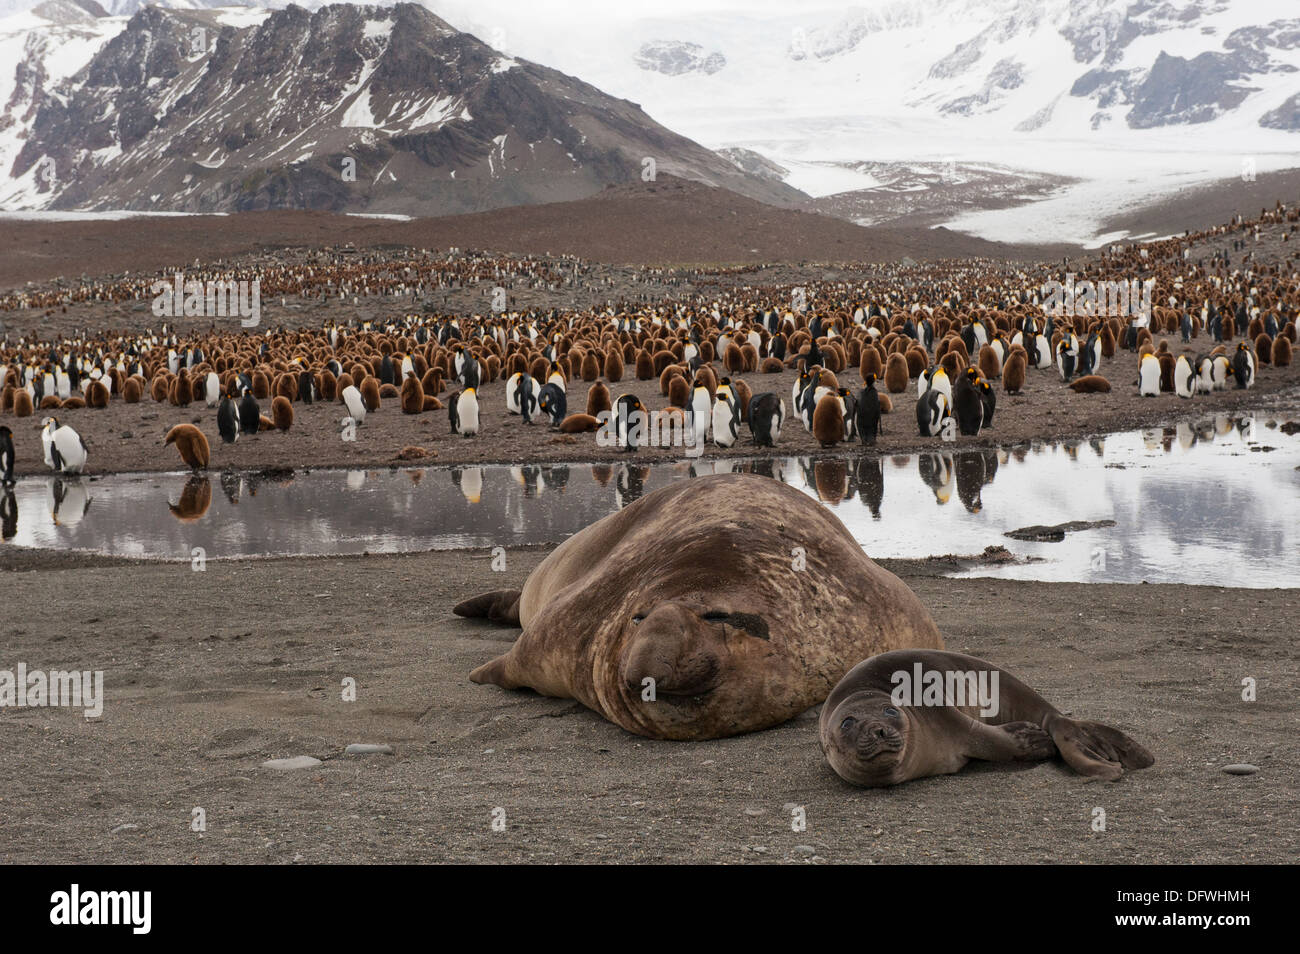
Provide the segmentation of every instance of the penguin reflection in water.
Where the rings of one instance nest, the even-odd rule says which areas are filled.
[[[79,477],[66,478],[57,476],[49,479],[47,486],[47,505],[53,521],[56,526],[68,528],[78,525],[87,512],[93,499]]]
[[[212,492],[209,478],[192,476],[187,481],[182,491],[180,499],[176,504],[168,502],[169,512],[181,522],[188,523],[197,521],[205,515],[211,504]]]
[[[8,541],[16,535],[17,529],[18,506],[15,493],[9,485],[0,490],[0,540]]]

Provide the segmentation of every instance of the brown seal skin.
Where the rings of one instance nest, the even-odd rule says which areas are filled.
[[[857,658],[903,647],[943,647],[940,635],[928,612],[903,582],[871,561],[832,512],[784,483],[760,475],[732,474],[678,480],[593,524],[560,545],[532,572],[521,591],[495,591],[460,603],[453,612],[524,627],[512,650],[470,673],[473,681],[574,699],[631,732],[661,739],[702,739],[728,736],[778,725],[823,700]],[[647,680],[653,680],[654,701],[645,700]]]
[[[820,745],[831,766],[846,781],[862,787],[890,786],[918,778],[958,772],[971,758],[992,761],[1039,761],[1059,755],[1077,772],[1092,779],[1115,780],[1127,769],[1142,769],[1154,764],[1154,758],[1144,747],[1117,729],[1098,723],[1069,719],[1012,674],[984,660],[950,651],[901,650],[875,656],[856,665],[833,690],[823,706],[819,722]],[[982,717],[979,705],[896,705],[892,697],[894,672],[913,673],[916,662],[927,672],[998,672],[998,712]]]

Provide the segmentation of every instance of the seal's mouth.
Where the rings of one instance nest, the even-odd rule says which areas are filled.
[[[646,702],[649,704],[662,703],[681,708],[696,705],[702,705],[708,702],[713,687],[689,692],[681,691],[666,691],[661,689],[656,692],[655,703]]]
[[[903,747],[903,740],[901,734],[891,727],[877,726],[869,726],[862,729],[856,742],[856,753],[859,760],[868,761],[874,759],[883,754],[900,752]]]

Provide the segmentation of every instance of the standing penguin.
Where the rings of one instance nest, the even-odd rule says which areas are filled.
[[[50,466],[57,474],[77,474],[83,471],[88,455],[88,450],[82,438],[74,429],[67,425],[59,425],[58,420],[52,417],[45,420],[46,427],[50,432]]]
[[[297,392],[298,400],[306,404],[312,404],[314,400],[318,395],[314,374],[310,371],[305,369],[299,372]]]
[[[953,407],[960,433],[966,436],[977,435],[983,423],[984,409],[981,393],[976,384],[980,379],[977,370],[968,367],[964,374],[959,375],[955,386]]]
[[[1068,336],[1060,341],[1057,347],[1058,367],[1063,381],[1069,382],[1074,375],[1076,364],[1076,351],[1070,347],[1070,339],[1074,336]]]
[[[204,397],[206,404],[209,408],[216,407],[222,399],[220,387],[220,380],[215,371],[209,371],[206,377],[204,385]]]
[[[822,447],[830,447],[843,439],[844,423],[844,405],[840,396],[835,392],[827,389],[817,401],[812,415],[811,426],[812,434]]]
[[[0,425],[0,485],[9,486],[14,483],[13,474],[14,470],[15,454],[11,429],[7,426]]]
[[[537,410],[537,384],[534,378],[528,374],[521,374],[516,387],[514,399],[525,424],[530,424]]]
[[[164,445],[176,445],[182,460],[195,471],[207,469],[210,459],[210,448],[206,437],[194,424],[177,424],[169,430],[165,436]]]
[[[537,399],[538,406],[543,413],[550,417],[552,426],[558,427],[567,415],[567,397],[563,388],[552,378],[542,387]]]
[[[479,429],[479,407],[475,387],[466,387],[450,397],[448,406],[450,423],[452,432],[467,437],[477,434]]]
[[[1181,398],[1190,398],[1194,396],[1197,386],[1196,373],[1186,355],[1180,355],[1177,360],[1174,372],[1175,393]]]
[[[774,447],[779,437],[785,414],[784,401],[775,392],[764,392],[751,397],[748,412],[748,422],[756,446]]]
[[[237,392],[237,386],[233,381],[226,395],[221,400],[217,416],[218,431],[224,443],[233,443],[238,439],[240,421],[238,408],[234,399]]]
[[[731,447],[736,443],[740,418],[738,406],[734,401],[718,400],[714,405],[712,413],[712,420],[713,440],[719,447]]]
[[[367,412],[366,404],[359,389],[354,385],[349,385],[342,390],[341,398],[347,409],[350,416],[358,426],[363,423]]]
[[[726,447],[733,446],[737,439],[741,416],[738,401],[733,392],[731,379],[725,376],[719,383],[716,393],[716,400],[712,410],[711,421],[714,442],[719,446]]]
[[[622,395],[615,404],[615,434],[617,444],[630,452],[636,452],[648,426],[648,422],[644,407],[635,395]]]
[[[246,434],[256,434],[260,427],[260,407],[250,388],[244,387],[243,394],[238,406],[240,425],[240,430]]]
[[[843,434],[843,441],[850,441],[856,436],[857,418],[857,400],[849,389],[842,387],[837,389],[842,408],[844,433]]]
[[[990,383],[986,380],[980,380],[978,388],[983,406],[983,416],[982,427],[987,428],[991,427],[996,404],[996,394]]]
[[[712,419],[713,399],[707,387],[698,380],[692,394],[690,405],[691,418],[690,423],[693,432],[694,446],[703,448]]]
[[[1236,380],[1238,389],[1242,389],[1252,387],[1255,381],[1256,366],[1254,354],[1245,342],[1240,342],[1232,360],[1232,374]]]
[[[861,442],[868,445],[875,445],[878,436],[882,433],[882,416],[879,395],[875,389],[876,375],[869,373],[864,380],[864,386],[860,392],[857,400],[856,421],[857,434]]]
[[[1157,396],[1160,392],[1160,379],[1161,371],[1159,361],[1154,354],[1148,353],[1142,356],[1139,368],[1139,396]]]
[[[953,399],[952,384],[944,367],[936,366],[930,376],[927,391],[935,390],[941,393],[945,400],[945,408],[951,408]]]
[[[930,389],[918,399],[916,407],[917,419],[920,436],[926,437],[939,435],[944,427],[944,422],[949,416],[949,405],[944,393],[936,389]]]
[[[1076,369],[1079,376],[1086,376],[1095,372],[1099,364],[1101,353],[1101,347],[1100,336],[1094,331],[1089,336],[1084,346],[1080,349]]]

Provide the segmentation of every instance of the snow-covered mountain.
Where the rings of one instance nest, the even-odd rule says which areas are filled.
[[[724,156],[748,188],[789,186],[817,197],[816,207],[860,221],[929,220],[997,239],[1100,242],[1099,222],[1124,208],[1194,184],[1300,166],[1300,3],[1295,0],[866,0],[853,7],[759,0],[662,0],[650,5],[574,0],[424,0],[424,6],[513,61],[542,63],[641,106],[648,118]],[[9,173],[37,97],[74,71],[71,63],[125,27],[125,17],[111,16],[92,25],[0,26],[0,54],[17,49],[18,77],[0,75],[0,95],[32,88],[0,117],[0,174]],[[260,22],[265,13],[227,9],[199,14],[233,26]],[[132,10],[139,0],[107,0],[108,13]],[[17,193],[0,178],[0,206],[12,206]],[[32,62],[26,46],[34,30],[44,45]],[[205,0],[165,0],[172,6],[200,6]],[[53,79],[37,84],[38,65]],[[370,62],[359,52],[349,62]]]
[[[636,101],[658,120],[709,147],[757,155],[787,171],[783,180],[817,197],[866,191],[833,204],[875,221],[897,204],[878,181],[882,167],[948,169],[936,209],[948,209],[953,186],[970,183],[972,204],[948,223],[995,239],[1097,240],[1096,223],[1127,205],[1197,183],[1300,166],[1300,3],[1295,0],[871,0],[850,8],[750,2],[713,13],[667,3],[633,5],[620,15],[556,18],[557,4],[509,30],[506,48],[566,70],[577,69],[601,88]],[[1076,180],[1043,201],[1016,209],[981,209],[987,169],[1021,170],[1027,177]],[[489,29],[506,16],[507,0],[474,0],[473,9],[446,13],[467,29]],[[1019,176],[1006,177],[1007,199],[1023,194]],[[912,212],[925,205],[925,193],[918,189]]]
[[[764,201],[788,204],[807,198],[779,180],[751,176],[720,156],[654,122],[636,106],[553,69],[503,55],[418,5],[295,7],[276,11],[139,9],[128,18],[98,16],[74,0],[53,0],[29,14],[49,22],[4,38],[23,50],[2,122],[8,181],[0,190],[0,207],[64,210],[232,211],[283,207],[433,215],[583,197],[610,185],[666,174],[725,187]],[[80,70],[71,70],[73,36],[96,48]]]

